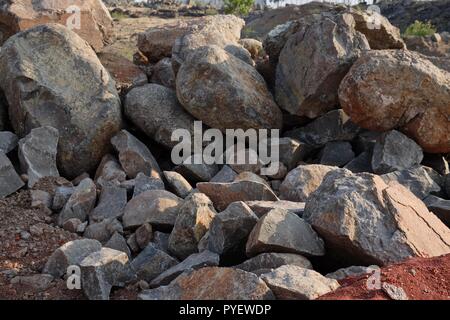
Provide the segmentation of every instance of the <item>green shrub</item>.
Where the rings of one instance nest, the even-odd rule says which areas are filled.
[[[254,2],[254,0],[225,0],[224,3],[224,8],[226,13],[229,14],[244,15],[248,14],[253,6]]]
[[[414,23],[407,27],[405,31],[405,35],[408,36],[424,36],[431,35],[437,32],[437,31],[433,25],[429,22],[425,22],[417,21],[417,19]]]

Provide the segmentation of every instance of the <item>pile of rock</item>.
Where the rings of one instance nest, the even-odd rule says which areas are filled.
[[[223,15],[200,18],[189,24],[148,31],[138,37],[142,69],[161,72],[150,80],[159,83],[129,82],[120,99],[113,76],[100,61],[112,70],[115,59],[101,60],[82,38],[58,23],[37,26],[9,37],[0,53],[0,85],[8,103],[0,106],[9,112],[10,121],[3,122],[15,132],[0,132],[0,197],[5,197],[27,185],[35,202],[48,207],[55,224],[84,238],[63,244],[49,259],[42,273],[62,278],[71,266],[79,266],[83,291],[88,299],[108,299],[112,288],[138,283],[144,299],[314,299],[340,287],[335,278],[319,273],[322,263],[351,268],[339,273],[366,272],[369,264],[385,265],[413,257],[428,257],[450,253],[449,204],[450,175],[445,154],[450,151],[450,73],[437,62],[406,50],[397,29],[380,16],[381,28],[369,29],[370,13],[337,7],[317,13],[306,14],[271,30],[263,42],[239,39],[244,22],[237,17]],[[167,156],[176,143],[170,138],[177,128],[193,133],[196,119],[213,129],[283,129],[281,139],[271,141],[280,147],[279,170],[272,176],[262,176],[262,165],[172,164]],[[275,74],[274,87],[270,87],[255,67],[263,44]],[[64,176],[45,190],[39,189],[41,179]],[[125,118],[131,124],[124,129]]]

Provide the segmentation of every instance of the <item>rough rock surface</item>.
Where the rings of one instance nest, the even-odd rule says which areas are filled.
[[[305,209],[304,217],[324,239],[327,246],[328,251],[339,256],[345,256],[347,260],[355,263],[384,265],[416,256],[436,256],[450,252],[450,231],[435,215],[428,211],[424,204],[403,186],[395,183],[388,185],[378,176],[366,173],[354,174],[347,170],[343,169],[328,174],[321,185],[307,200]]]
[[[128,256],[123,252],[109,248],[101,248],[101,250],[92,253],[81,261],[80,265],[81,273],[81,284],[84,293],[89,300],[109,300],[110,292],[113,286],[122,287],[127,283],[132,281],[135,278],[134,273],[129,264]]]
[[[24,182],[22,181],[20,177],[15,170],[9,158],[2,152],[0,152],[0,199],[5,197],[13,193],[19,189],[24,186]]]
[[[86,42],[73,32],[60,25],[53,24],[38,26],[11,37],[2,48],[0,56],[0,78],[1,86],[8,101],[11,123],[17,134],[22,138],[34,128],[45,126],[51,126],[58,130],[60,135],[58,147],[58,164],[61,174],[70,177],[75,177],[96,167],[109,148],[109,140],[120,128],[122,123],[119,97],[114,82],[93,51]]]
[[[262,253],[254,257],[247,260],[240,264],[234,267],[240,269],[247,271],[261,274],[261,272],[279,268],[280,267],[286,265],[292,265],[308,269],[313,269],[311,262],[306,258],[300,255],[291,253],[277,253],[272,252],[268,253]]]
[[[111,139],[111,143],[119,155],[119,159],[123,169],[127,173],[127,177],[134,178],[140,173],[143,173],[148,176],[157,178],[161,178],[161,169],[150,151],[145,144],[140,141],[126,130],[122,130]]]
[[[15,149],[17,146],[19,140],[17,136],[12,132],[6,131],[1,131],[0,134],[0,152],[6,154]]]
[[[275,97],[280,107],[292,114],[315,118],[335,108],[338,103],[338,92],[339,84],[354,62],[363,51],[370,49],[367,39],[360,33],[355,30],[355,22],[352,16],[346,13],[336,15],[324,12],[322,15],[310,16],[301,21],[301,26],[298,32],[289,38],[280,54],[276,72]]]
[[[84,222],[87,218],[89,214],[95,206],[97,195],[96,186],[92,180],[88,178],[86,178],[77,186],[60,213],[58,217],[58,223],[61,227],[68,219],[77,218],[81,221]]]
[[[157,63],[153,66],[152,75],[150,81],[152,83],[156,83],[168,88],[175,89],[175,81],[176,81],[174,72],[172,67],[171,58],[164,58]]]
[[[179,207],[182,203],[182,199],[167,191],[163,190],[151,190],[142,193],[128,202],[125,208],[125,212],[122,220],[125,228],[133,227],[137,227],[147,222],[156,225],[169,227],[174,225],[179,211]]]
[[[186,199],[179,209],[174,226],[169,238],[169,250],[173,255],[182,260],[183,260],[192,254],[198,252],[198,243],[207,231],[209,230],[211,222],[216,214],[216,212],[210,199],[205,195],[201,193],[194,193]]]
[[[182,129],[187,130],[193,135],[194,118],[184,110],[178,102],[175,91],[157,84],[147,84],[147,85],[135,88],[127,94],[124,107],[125,113],[132,123],[134,124],[148,136],[157,142],[168,148],[174,147],[179,141],[171,141],[172,133],[177,129]]]
[[[408,169],[415,165],[420,164],[423,158],[423,152],[419,145],[400,132],[395,130],[393,130],[382,134],[374,146],[372,161],[372,167],[375,173],[381,174],[399,170]]]
[[[19,141],[19,157],[22,171],[27,173],[28,177],[28,186],[31,187],[41,178],[46,177],[58,177],[59,173],[56,165],[57,149],[59,137],[59,133],[55,128],[46,126],[34,129],[24,138]]]
[[[321,256],[325,254],[324,246],[324,242],[316,233],[310,225],[301,218],[294,214],[280,209],[274,209],[260,219],[250,234],[246,246],[246,252],[248,256],[254,256],[260,253],[267,252],[295,253],[310,256]]]
[[[303,202],[280,200],[278,201],[247,201],[245,202],[259,218],[261,217],[273,209],[280,209],[288,211],[293,213],[301,217],[303,214],[305,203]]]
[[[271,189],[264,184],[250,181],[237,181],[239,182],[225,183],[210,183],[206,182],[198,183],[197,186],[200,192],[205,193],[212,201],[217,210],[222,211],[226,209],[231,202],[240,201],[265,200],[270,201],[277,201],[278,199]]]
[[[182,175],[176,172],[172,171],[164,171],[164,176],[166,179],[170,187],[175,193],[176,194],[182,198],[186,198],[191,192],[193,189],[191,185],[189,183]]]
[[[131,263],[132,267],[136,272],[139,279],[144,280],[150,282],[162,273],[169,269],[178,264],[177,260],[166,253],[156,248],[153,244],[149,244]]]
[[[264,282],[255,275],[251,273],[240,270],[229,268],[207,267],[198,270],[194,270],[186,272],[178,277],[169,285],[150,290],[143,291],[138,297],[143,300],[265,300],[274,298],[273,294]]]
[[[50,274],[57,278],[63,276],[67,271],[67,267],[74,265],[79,265],[83,259],[90,255],[90,254],[101,250],[101,243],[96,240],[88,239],[81,239],[68,242],[63,245],[59,248],[51,255],[46,264],[43,270],[43,274],[44,273]]]
[[[280,199],[298,202],[305,202],[312,192],[314,192],[320,185],[323,179],[328,172],[339,169],[338,168],[330,166],[311,164],[313,165],[301,165],[288,173],[280,187]]]
[[[278,299],[297,300],[312,300],[317,298],[320,296],[335,290],[340,286],[336,280],[327,278],[315,271],[299,267],[297,266],[287,265],[276,269],[271,272],[263,274],[261,278],[270,288]]]
[[[219,266],[219,255],[206,250],[200,253],[196,253],[189,256],[184,260],[182,262],[167,270],[151,281],[150,285],[153,287],[156,287],[169,284],[173,280],[185,271],[188,270],[194,270],[209,266]]]
[[[0,11],[0,46],[9,37],[18,32],[46,23],[58,23],[72,28],[79,36],[85,40],[98,52],[104,45],[111,35],[113,24],[112,19],[107,9],[101,0],[61,0],[57,1],[35,0],[11,0],[1,6]],[[79,22],[76,13],[74,5],[80,11]]]
[[[185,109],[195,117],[211,127],[223,130],[237,128],[245,130],[251,128],[257,129],[266,128],[281,128],[282,122],[282,115],[280,110],[273,100],[271,95],[262,76],[252,67],[217,46],[206,46],[196,50],[186,58],[178,73],[176,83],[178,99]]]
[[[449,106],[450,76],[449,72],[439,68],[434,64],[417,53],[401,50],[376,50],[365,53],[353,66],[342,82],[339,91],[339,100],[344,111],[351,117],[352,121],[364,128],[379,131],[385,131],[397,128],[415,140],[425,151],[433,153],[445,153],[450,152],[450,128],[448,124]]]

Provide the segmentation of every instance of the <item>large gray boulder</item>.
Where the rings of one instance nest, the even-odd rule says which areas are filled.
[[[311,15],[300,20],[300,28],[294,35],[290,36],[280,53],[276,74],[275,92],[276,100],[281,108],[293,114],[315,118],[337,107],[338,103],[338,91],[339,85],[353,63],[363,51],[370,49],[367,39],[360,33],[355,30],[355,20],[349,13],[337,14],[325,12],[319,15]]]
[[[174,147],[179,141],[171,141],[172,133],[178,129],[185,129],[193,135],[194,119],[191,115],[187,113],[179,103],[175,91],[157,84],[149,84],[132,89],[127,95],[125,100],[124,111],[129,120],[148,136],[157,142],[168,148]]]
[[[428,211],[423,203],[404,187],[397,183],[386,184],[381,177],[366,173],[354,174],[344,168],[338,171],[331,171],[324,179],[321,185],[307,200],[305,209],[304,217],[324,239],[329,252],[345,261],[355,264],[371,264],[384,265],[401,261],[411,257],[430,257],[450,253],[450,231],[435,215]]]
[[[196,50],[187,56],[177,75],[176,85],[178,99],[185,109],[196,118],[203,121],[208,126],[223,130],[229,128],[237,128],[245,130],[251,128],[258,129],[281,128],[282,122],[282,115],[280,110],[273,100],[264,80],[260,74],[251,66],[235,57],[217,46],[206,46]]]
[[[59,173],[56,165],[57,151],[59,136],[58,130],[52,127],[47,126],[34,129],[24,138],[19,141],[19,153],[18,153],[22,171],[27,173],[28,179],[28,186],[31,187],[41,178],[46,177],[59,177]]]
[[[58,167],[64,176],[74,177],[94,169],[109,148],[109,140],[122,126],[120,101],[114,82],[89,45],[76,34],[63,26],[55,24],[40,25],[11,37],[3,46],[0,55],[0,85],[8,101],[11,123],[15,131],[20,137],[25,137],[34,127],[51,126],[59,131],[60,137],[58,148]]]
[[[354,122],[364,128],[376,131],[386,131],[397,128],[416,141],[424,151],[432,153],[450,153],[450,126],[448,126],[448,120],[450,100],[450,73],[440,68],[420,54],[404,50],[375,50],[364,53],[357,61],[343,80],[339,89],[339,98],[341,106]]]

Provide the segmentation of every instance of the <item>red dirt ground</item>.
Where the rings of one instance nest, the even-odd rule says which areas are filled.
[[[388,266],[381,269],[381,281],[403,288],[410,300],[450,300],[450,254],[433,258],[413,258],[402,263]],[[349,300],[356,299],[383,300],[390,299],[388,295],[381,290],[367,290],[367,284],[368,275],[365,276],[351,277],[341,281],[342,287],[335,291],[319,298],[319,300]]]

